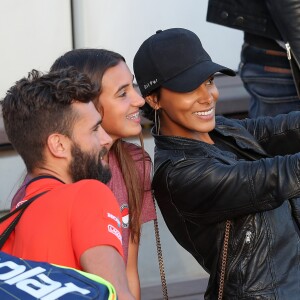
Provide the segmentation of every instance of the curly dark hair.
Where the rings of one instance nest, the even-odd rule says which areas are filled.
[[[1,102],[4,124],[7,135],[13,146],[23,159],[28,171],[31,172],[43,162],[43,151],[49,135],[56,132],[70,137],[76,116],[72,109],[71,105],[75,100],[80,102],[87,103],[94,100],[99,95],[99,89],[96,84],[92,84],[89,78],[72,67],[62,70],[43,74],[36,70],[29,72],[28,77],[20,80],[8,90],[6,95]]]

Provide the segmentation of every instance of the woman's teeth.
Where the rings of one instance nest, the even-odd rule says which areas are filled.
[[[194,114],[201,116],[206,116],[212,114],[213,110],[213,108],[209,109],[211,110],[200,112],[195,112]]]
[[[127,119],[131,120],[139,118],[139,112],[126,116]]]

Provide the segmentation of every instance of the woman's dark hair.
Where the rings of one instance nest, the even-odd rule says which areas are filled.
[[[101,86],[102,78],[105,72],[110,68],[115,66],[121,62],[119,61],[125,61],[124,57],[119,54],[115,52],[104,49],[75,49],[67,52],[56,60],[52,66],[51,65],[50,71],[55,71],[63,69],[72,66],[79,70],[79,71],[88,75],[92,82],[97,83],[100,87],[100,94],[101,92]]]
[[[141,142],[142,148],[144,167],[144,175],[142,178],[137,169],[135,162],[127,148],[124,145],[122,139],[117,140],[113,145],[110,151],[113,151],[116,157],[124,179],[128,195],[130,218],[129,225],[132,240],[139,242],[141,230],[141,219],[140,221],[144,193],[145,171],[145,157],[142,136],[140,133],[139,137]],[[54,71],[66,68],[72,66],[81,72],[86,74],[90,78],[92,82],[96,84],[100,87],[99,91],[99,95],[101,94],[102,86],[102,79],[104,74],[108,69],[117,65],[122,61],[125,62],[124,57],[115,52],[104,49],[75,49],[66,53],[57,59],[49,70]],[[97,109],[102,112],[102,110],[98,102],[98,96],[94,103]],[[105,119],[105,111],[103,116]]]

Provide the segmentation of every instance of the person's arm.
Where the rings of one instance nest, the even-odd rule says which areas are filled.
[[[119,205],[111,190],[107,186],[100,182],[95,180],[82,180],[73,185],[73,192],[74,198],[70,217],[72,242],[73,250],[82,269],[87,272],[100,276],[112,283],[116,290],[119,300],[135,299],[129,291],[126,275],[125,264],[123,258],[122,238],[121,217]]]
[[[140,218],[142,224],[156,218],[152,195],[151,186],[151,181],[152,163],[149,154],[145,151],[143,156],[141,148],[133,144],[127,143],[128,149],[135,162],[135,165],[140,178],[144,181],[144,191],[142,203],[142,209]],[[131,236],[129,236],[128,251],[127,264],[126,269],[129,286],[130,290],[136,299],[141,299],[140,283],[138,269],[138,258],[139,244],[132,241]]]
[[[199,158],[187,159],[186,160],[164,166],[155,174],[153,181],[153,186],[156,198],[159,203],[160,207],[164,205],[164,199],[167,198],[172,200],[173,205],[181,211],[182,215],[187,217],[193,222],[201,224],[219,222],[249,214],[273,209],[279,206],[286,200],[295,197],[300,196],[300,153],[298,154],[281,157],[280,156],[252,161],[235,160],[225,156],[218,158],[208,157],[204,156]]]
[[[135,299],[139,300],[141,299],[140,284],[138,270],[138,258],[139,244],[131,240],[131,237],[129,237],[128,252],[128,256],[126,269],[127,277],[129,285],[129,288],[131,292],[135,297]]]
[[[294,154],[300,152],[300,111],[295,111],[288,114],[282,114],[275,117],[266,117],[251,119],[237,120],[237,123],[243,126],[249,133],[255,137],[255,138],[267,153],[271,155],[279,155]]]
[[[114,247],[101,245],[91,248],[87,250],[81,255],[80,260],[81,265],[84,271],[97,275],[112,283],[116,290],[117,294],[119,300],[131,300],[135,299],[129,290],[126,274],[124,261],[122,257],[119,253]]]

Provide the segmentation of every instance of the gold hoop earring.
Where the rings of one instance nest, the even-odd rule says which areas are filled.
[[[159,135],[160,129],[160,122],[159,113],[158,109],[154,109],[154,121],[156,133],[157,134]]]

